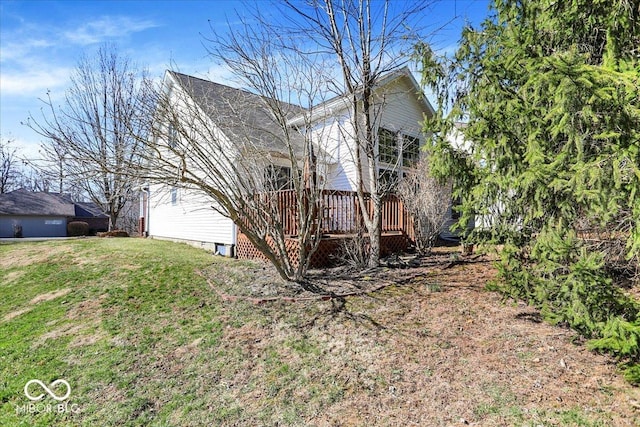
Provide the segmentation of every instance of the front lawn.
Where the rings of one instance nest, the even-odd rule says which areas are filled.
[[[67,241],[0,244],[0,426],[123,426],[284,425],[288,426],[371,425],[449,425],[464,422],[474,425],[544,425],[581,426],[638,425],[638,389],[625,384],[608,358],[596,355],[576,344],[573,332],[539,323],[536,312],[520,304],[503,305],[498,295],[484,291],[484,284],[494,275],[489,263],[482,259],[461,263],[435,263],[403,272],[403,280],[372,293],[329,300],[308,297],[309,291],[302,292],[303,298],[264,298],[265,288],[277,296],[280,288],[295,296],[295,286],[281,284],[264,264],[224,259],[185,245],[142,239],[83,239]],[[36,384],[29,385],[30,395],[46,394],[42,401],[31,404],[24,392],[25,384],[34,378],[47,385],[60,378],[70,384],[70,395],[61,405]],[[362,283],[393,280],[383,271],[360,277]],[[51,391],[60,397],[66,389],[59,383]],[[439,253],[440,260],[455,259],[453,254]]]

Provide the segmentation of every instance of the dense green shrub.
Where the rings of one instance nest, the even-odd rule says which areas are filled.
[[[455,59],[437,59],[427,47],[421,46],[425,79],[439,94],[440,105],[435,119],[427,123],[434,136],[430,171],[443,179],[455,178],[454,196],[462,199],[460,227],[473,218],[482,226],[468,238],[479,243],[503,244],[499,267],[500,281],[494,286],[511,297],[536,305],[547,320],[568,325],[589,339],[592,349],[609,352],[620,358],[628,380],[640,379],[640,303],[624,293],[622,285],[637,284],[640,267],[640,144],[640,5],[639,1],[615,0],[600,2],[577,0],[571,2],[494,0],[494,13],[479,29],[465,28]],[[462,134],[469,146],[462,150],[453,146],[445,137],[453,132]]]
[[[85,236],[89,234],[89,223],[82,221],[72,221],[67,224],[67,235],[71,237],[81,236]]]

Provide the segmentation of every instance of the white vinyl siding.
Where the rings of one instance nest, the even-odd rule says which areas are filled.
[[[350,125],[346,116],[338,118],[332,118],[325,121],[324,126],[319,126],[313,130],[314,134],[313,137],[321,153],[318,158],[318,163],[326,165],[325,188],[333,190],[356,191],[356,174],[355,161],[353,157],[353,147],[355,143],[349,136],[351,133]]]
[[[236,241],[235,227],[232,221],[212,208],[215,202],[212,198],[201,192],[167,185],[151,185],[149,191],[149,209],[147,221],[149,236],[154,237],[179,240],[195,243],[234,245]],[[200,134],[206,136],[211,132],[214,138],[221,138],[229,147],[226,158],[230,158],[235,151],[230,142],[218,129],[212,120],[210,123],[196,123]],[[196,107],[192,99],[180,96],[182,91],[169,75],[169,81],[172,100],[179,106],[188,103],[187,111]],[[180,136],[174,127],[170,125],[168,146],[175,147],[180,141]],[[187,169],[204,179],[209,171],[202,171],[197,164],[188,164]],[[221,160],[220,171],[228,171],[230,167]],[[211,155],[216,156],[214,149],[219,147],[213,146]],[[226,157],[218,154],[220,158]]]
[[[392,133],[403,146],[410,145],[416,138],[420,147],[423,143],[422,126],[426,115],[431,114],[419,100],[416,88],[408,78],[400,78],[384,87],[378,94],[384,96],[384,105],[378,126]],[[328,152],[333,163],[329,165],[328,179],[326,188],[340,190],[357,191],[357,174],[355,158],[355,143],[350,125],[350,120],[346,108],[339,118],[329,120],[325,119],[325,125],[314,128],[314,139],[320,147]],[[408,164],[415,160],[416,150],[414,145],[406,154],[396,147],[395,158],[402,154],[403,162]],[[362,153],[363,169],[363,183],[365,188],[369,188],[369,180],[365,157]],[[378,167],[384,169],[393,169],[397,166],[382,162]]]
[[[197,242],[205,242],[223,244],[235,244],[235,227],[230,220],[212,209],[213,200],[200,193],[190,193],[181,189],[177,191],[174,204],[172,204],[170,187],[151,186],[150,191],[150,211],[148,217],[149,235],[153,236]],[[337,102],[326,106],[326,115],[319,114],[314,127],[309,130],[317,147],[316,153],[326,189],[353,191],[357,189],[357,170],[354,156],[356,145],[351,126],[348,108]],[[412,82],[410,77],[404,76],[386,85],[378,91],[380,95],[384,95],[385,105],[378,125],[398,135],[404,135],[424,141],[421,130],[425,114],[430,114],[425,105],[418,100],[417,88]],[[266,156],[264,161],[280,166],[291,167],[286,161]],[[363,164],[363,177],[365,188],[369,187],[367,167]],[[229,149],[235,149],[234,145],[229,141]],[[409,157],[413,158],[416,153],[413,149]],[[367,159],[362,155],[363,163]],[[259,173],[265,169],[261,167]]]
[[[232,221],[214,210],[211,206],[215,202],[205,195],[181,189],[177,192],[177,199],[174,206],[171,202],[170,192],[160,186],[151,186],[150,191],[149,236],[156,237],[224,244],[235,244],[235,229]]]

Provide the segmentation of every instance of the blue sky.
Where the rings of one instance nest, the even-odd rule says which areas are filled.
[[[0,0],[0,134],[3,139],[13,138],[25,157],[36,158],[42,138],[30,129],[20,124],[32,113],[37,118],[42,104],[38,99],[44,97],[49,89],[54,100],[62,98],[69,85],[69,77],[83,54],[93,55],[104,42],[115,44],[119,53],[129,57],[141,68],[147,68],[152,76],[160,78],[167,68],[177,69],[181,72],[225,83],[229,81],[229,73],[209,59],[203,46],[205,36],[211,33],[210,25],[220,29],[226,28],[228,19],[233,22],[236,10],[243,4],[232,1],[214,1],[194,0],[172,1],[98,0],[90,1],[70,0],[64,1],[42,0]],[[437,49],[451,50],[458,39],[462,25],[466,22],[477,24],[486,16],[488,0],[440,0],[424,18],[424,25],[436,29],[446,24],[434,40]]]

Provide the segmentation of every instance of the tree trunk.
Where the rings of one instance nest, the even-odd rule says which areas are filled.
[[[369,235],[370,243],[369,254],[368,267],[378,267],[380,263],[381,249],[381,200],[379,195],[372,194],[373,211],[371,221],[371,226],[369,230]]]
[[[117,215],[116,213],[112,212],[110,212],[109,215],[109,226],[108,231],[112,231],[116,229]]]

